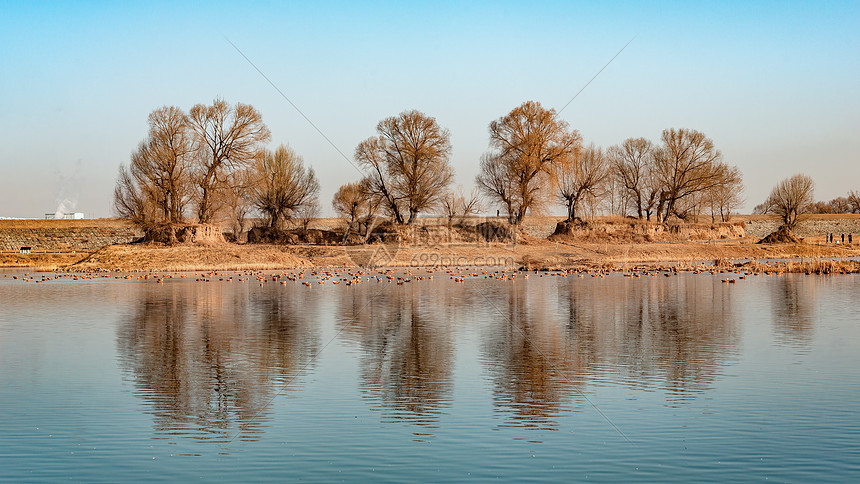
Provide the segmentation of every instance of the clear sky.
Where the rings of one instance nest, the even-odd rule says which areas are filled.
[[[860,188],[860,2],[692,2],[614,3],[392,2],[342,3],[220,2],[0,2],[0,216],[40,217],[68,199],[67,207],[91,217],[108,217],[118,167],[145,136],[147,113],[165,104],[185,108],[217,98],[255,105],[272,132],[272,147],[287,142],[315,168],[322,184],[321,205],[329,214],[331,196],[340,185],[360,176],[338,151],[350,157],[359,141],[374,135],[377,121],[407,109],[419,109],[451,131],[457,182],[470,189],[488,140],[487,124],[528,99],[559,109],[629,41],[636,38],[561,115],[589,141],[606,147],[633,136],[657,140],[663,128],[695,128],[712,138],[728,163],[739,166],[745,176],[747,211],[762,201],[776,181],[801,171],[810,174],[817,183],[816,198],[829,199]],[[230,38],[337,146],[333,149],[225,39]]]

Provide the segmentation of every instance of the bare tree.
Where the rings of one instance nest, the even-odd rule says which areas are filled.
[[[569,130],[568,123],[556,118],[556,110],[543,108],[538,102],[528,101],[513,109],[509,114],[490,123],[490,151],[481,158],[481,173],[476,177],[476,184],[490,198],[504,205],[512,222],[519,223],[529,210],[535,211],[540,209],[554,183],[554,167],[560,159],[571,155],[580,147],[581,138],[577,130]]]
[[[305,169],[302,158],[287,146],[281,145],[273,152],[266,150],[258,154],[252,170],[254,181],[252,187],[252,199],[255,205],[266,217],[269,227],[281,229],[286,221],[292,219],[297,213],[318,205],[319,183],[312,168]]]
[[[773,207],[773,200],[768,197],[760,204],[756,205],[753,209],[753,214],[763,215],[764,214],[772,213]]]
[[[361,182],[351,182],[341,186],[334,195],[332,201],[332,206],[336,213],[347,221],[348,225],[347,231],[353,231],[356,223],[361,215],[366,211],[366,207],[369,202],[368,197],[362,188]]]
[[[595,199],[592,207],[592,211],[605,207],[605,213],[627,215],[631,204],[631,200],[629,194],[623,187],[619,179],[611,173],[606,177],[601,187],[601,194],[600,199]]]
[[[508,215],[509,221],[513,222],[513,215],[519,208],[521,204],[520,200],[517,196],[518,183],[510,169],[512,167],[510,163],[505,163],[500,155],[485,152],[481,157],[480,166],[480,173],[476,178],[476,184],[482,192],[491,199],[501,203]],[[534,187],[535,192],[541,187]]]
[[[593,199],[599,198],[602,184],[608,175],[608,167],[605,154],[601,148],[589,145],[586,149],[563,158],[557,166],[556,173],[558,184],[558,199],[566,207],[569,221],[573,221],[577,215],[577,210],[581,203],[588,198]]]
[[[459,217],[462,224],[468,216],[481,212],[481,204],[480,195],[476,188],[467,195],[464,191],[462,186],[458,186],[457,191],[448,191],[443,199],[441,203],[441,208],[442,214],[448,218],[448,224],[450,225],[455,217]]]
[[[610,147],[606,152],[611,165],[612,173],[622,186],[627,195],[627,199],[634,205],[637,217],[650,219],[652,212],[656,206],[660,188],[655,169],[655,157],[657,149],[652,142],[644,138],[628,138],[619,146]]]
[[[150,113],[148,120],[150,129],[146,150],[139,150],[137,154],[142,164],[148,164],[152,174],[151,179],[159,193],[160,207],[167,223],[178,223],[183,220],[185,210],[192,194],[190,183],[190,173],[193,162],[191,134],[189,128],[187,115],[179,108],[172,106],[165,106]]]
[[[225,199],[224,203],[228,217],[232,226],[234,236],[238,242],[246,227],[246,222],[248,217],[253,211],[255,207],[252,197],[253,193],[254,175],[253,171],[250,166],[240,170],[232,172],[227,178],[228,189],[221,191]]]
[[[257,156],[263,144],[269,141],[270,133],[258,111],[252,106],[240,103],[231,105],[221,99],[215,99],[210,106],[199,104],[192,107],[189,114],[190,125],[194,133],[196,156],[195,182],[198,190],[197,215],[200,223],[210,223],[218,212],[220,199],[218,192],[226,189],[226,178],[232,172],[250,165]]]
[[[376,222],[378,212],[383,201],[381,197],[372,191],[370,178],[365,177],[358,182],[348,183],[340,187],[333,197],[332,206],[337,214],[346,219],[348,223],[347,232],[354,232],[359,235],[368,236],[372,227]]]
[[[193,160],[191,135],[186,114],[179,108],[172,106],[165,106],[153,111],[148,117],[149,130],[146,138],[132,154],[128,168],[121,166],[114,199],[115,209],[120,216],[127,218],[142,226],[151,226],[157,224],[176,224],[182,221],[193,190],[190,181],[190,176]]]
[[[809,176],[802,174],[797,174],[778,183],[772,190],[765,204],[768,213],[774,213],[780,216],[785,226],[789,229],[795,229],[799,216],[808,212],[814,201],[814,182]]]
[[[358,227],[358,234],[368,238],[371,234],[372,229],[380,220],[379,213],[386,200],[373,190],[373,183],[371,177],[364,177],[359,183],[359,192],[366,202],[360,206],[356,220]]]
[[[438,125],[435,119],[415,110],[411,110],[383,120],[376,127],[378,135],[360,143],[355,152],[355,159],[364,167],[369,169],[369,186],[373,193],[383,200],[383,207],[397,224],[411,224],[420,212],[431,210],[439,203],[447,187],[453,180],[453,171],[449,162],[451,148],[449,131]]]
[[[854,191],[850,191],[847,200],[850,213],[860,213],[860,194]]]
[[[145,229],[149,229],[156,224],[157,206],[155,201],[157,197],[152,186],[138,180],[123,163],[119,168],[117,183],[114,192],[114,211],[119,217],[127,219],[136,225]]]
[[[303,205],[295,212],[295,216],[304,231],[308,230],[311,222],[315,219],[319,217],[320,211],[318,200],[315,199],[313,203]]]
[[[738,167],[721,164],[718,168],[720,181],[705,193],[705,196],[710,203],[712,221],[715,221],[716,215],[718,213],[722,222],[728,222],[731,216],[732,212],[740,208],[745,201],[743,196],[744,188],[742,175]]]
[[[843,214],[852,212],[849,201],[847,197],[837,197],[828,202],[833,212]]]
[[[815,214],[831,214],[835,213],[830,203],[826,201],[817,201],[811,204],[809,208],[809,212]]]
[[[712,140],[696,130],[678,129],[667,129],[662,132],[662,148],[656,153],[655,166],[660,180],[663,187],[658,204],[658,214],[663,220],[672,214],[682,215],[678,209],[679,202],[692,195],[717,185],[720,181],[718,166],[721,162],[722,155],[714,146]]]

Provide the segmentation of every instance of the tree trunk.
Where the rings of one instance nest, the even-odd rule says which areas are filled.
[[[569,201],[568,204],[568,217],[567,221],[569,222],[573,222],[575,220],[576,206],[577,205],[576,201]]]

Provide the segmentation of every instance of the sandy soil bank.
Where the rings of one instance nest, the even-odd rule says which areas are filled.
[[[539,239],[513,244],[454,244],[422,247],[387,244],[373,244],[355,247],[317,246],[241,245],[232,244],[167,246],[147,244],[118,245],[106,247],[90,255],[66,254],[36,255],[30,263],[21,263],[24,256],[17,257],[19,266],[36,266],[50,270],[87,271],[101,270],[120,271],[258,270],[309,267],[355,267],[502,266],[518,268],[558,270],[562,269],[597,268],[624,270],[634,266],[670,267],[678,264],[689,266],[705,261],[742,262],[746,259],[794,259],[817,260],[860,256],[860,245],[846,246],[830,246],[806,243],[792,244],[758,245],[748,241],[713,242],[709,243],[683,242],[672,243],[666,242],[637,244],[554,242]]]
[[[306,267],[360,267],[500,266],[533,269],[565,269],[594,268],[624,270],[634,266],[665,267],[719,261],[743,262],[747,259],[799,259],[815,261],[831,258],[860,257],[860,239],[849,245],[825,245],[823,236],[810,236],[795,244],[756,244],[756,237],[727,238],[712,240],[674,240],[680,236],[667,233],[641,241],[642,237],[619,234],[618,227],[631,222],[624,220],[600,224],[574,236],[532,236],[539,227],[543,233],[558,221],[558,217],[535,217],[523,227],[515,242],[475,240],[474,233],[448,230],[438,222],[405,234],[399,242],[377,243],[361,246],[236,244],[221,242],[169,246],[156,244],[130,244],[110,245],[94,251],[55,251],[20,254],[16,252],[0,252],[0,267],[34,267],[50,270],[77,271],[167,271],[288,269]],[[45,221],[20,221],[13,224],[48,226]],[[117,225],[118,221],[102,221],[104,225]],[[841,270],[830,268],[830,272]]]

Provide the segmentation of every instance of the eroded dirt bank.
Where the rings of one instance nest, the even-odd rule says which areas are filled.
[[[442,221],[385,233],[385,237],[373,238],[368,245],[335,245],[328,239],[319,244],[276,244],[190,243],[171,245],[146,243],[109,245],[92,251],[78,251],[34,253],[28,255],[11,252],[0,254],[0,266],[34,266],[52,270],[90,271],[95,270],[124,271],[242,270],[287,269],[303,267],[357,267],[500,266],[533,269],[602,268],[623,269],[642,264],[658,267],[695,264],[705,261],[738,261],[775,258],[816,260],[860,256],[860,244],[825,244],[823,236],[802,237],[796,244],[756,244],[757,240],[744,232],[746,221],[729,224],[642,224],[622,218],[588,223],[560,230],[546,238],[532,236],[536,228],[544,229],[559,218],[536,217],[514,233],[494,227],[499,221],[480,221],[481,225],[449,226]],[[337,229],[336,223],[317,230]]]

